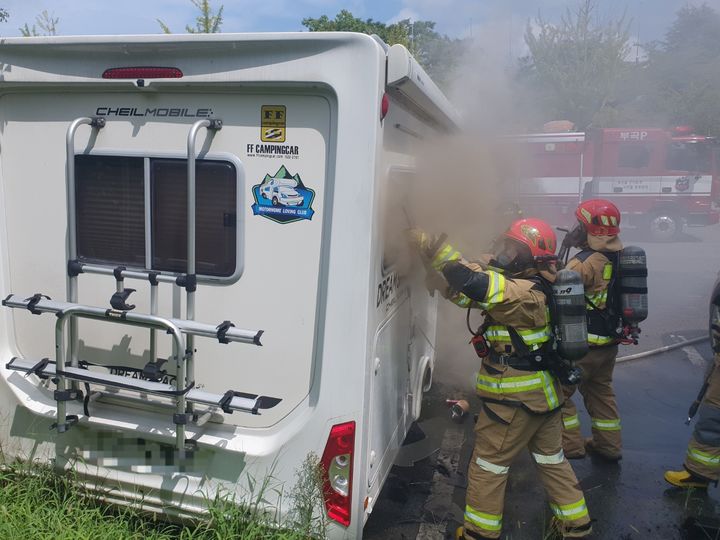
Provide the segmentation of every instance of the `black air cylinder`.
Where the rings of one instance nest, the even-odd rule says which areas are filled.
[[[564,269],[559,271],[553,284],[553,293],[556,309],[555,318],[557,349],[558,354],[563,358],[569,360],[577,360],[585,356],[588,352],[586,310],[586,306],[583,282],[579,274],[570,270]]]
[[[636,325],[647,318],[648,314],[647,264],[645,251],[641,247],[627,246],[621,251],[619,259],[619,288],[621,315],[624,321],[632,326]]]

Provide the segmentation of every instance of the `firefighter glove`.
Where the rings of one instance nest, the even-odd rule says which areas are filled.
[[[413,228],[406,231],[409,244],[418,251],[422,256],[428,260],[432,259],[434,253],[430,252],[434,243],[432,237],[420,229]]]

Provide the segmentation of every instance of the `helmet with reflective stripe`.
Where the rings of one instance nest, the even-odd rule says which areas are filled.
[[[556,240],[556,236],[551,226],[541,220],[533,218],[527,218],[518,220],[511,224],[507,231],[504,233],[504,237],[513,240],[522,244],[528,248],[534,260],[554,258],[557,244]]]
[[[584,226],[588,234],[595,236],[614,236],[619,234],[620,230],[619,226],[621,218],[618,208],[610,201],[603,199],[591,199],[581,203],[576,210],[575,214],[577,218]]]

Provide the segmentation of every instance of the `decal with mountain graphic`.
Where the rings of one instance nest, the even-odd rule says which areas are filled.
[[[262,216],[281,224],[291,223],[296,221],[312,219],[314,212],[311,206],[315,196],[314,190],[306,187],[299,175],[290,173],[284,165],[274,175],[266,174],[261,183],[251,187],[255,203],[252,206],[253,214]]]

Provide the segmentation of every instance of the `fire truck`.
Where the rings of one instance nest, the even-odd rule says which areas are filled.
[[[654,128],[641,129],[613,128],[592,129],[587,132],[554,132],[511,137],[518,160],[513,195],[525,213],[542,218],[556,225],[569,225],[574,221],[573,212],[579,201],[589,198],[605,198],[614,202],[622,212],[624,225],[640,229],[658,241],[670,241],[678,237],[686,226],[706,226],[720,222],[720,164],[718,153],[718,141],[714,138],[694,134],[692,128],[683,126],[669,130]]]

